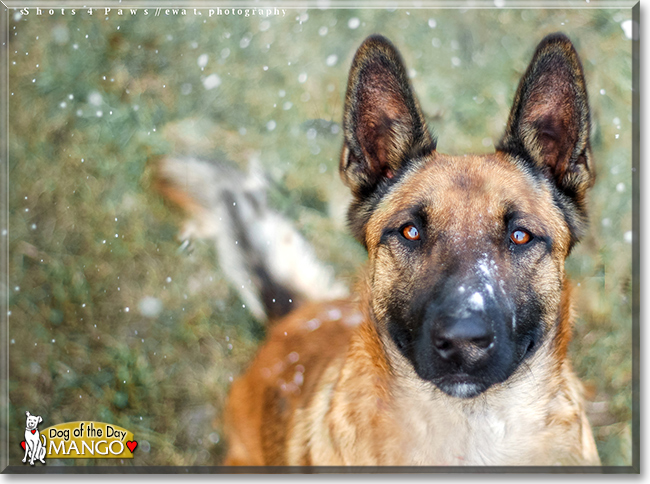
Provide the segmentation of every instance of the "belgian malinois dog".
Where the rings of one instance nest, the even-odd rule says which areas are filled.
[[[348,223],[357,239],[367,248],[369,261],[356,297],[345,300],[303,304],[272,325],[266,342],[245,375],[233,383],[227,410],[229,451],[226,465],[499,465],[600,465],[599,457],[583,407],[582,388],[566,357],[572,322],[570,291],[563,263],[586,227],[586,192],[594,183],[588,100],[581,64],[572,43],[563,34],[552,34],[541,41],[519,85],[503,136],[493,154],[452,156],[438,152],[397,50],[387,39],[376,35],[365,40],[354,57],[346,93],[340,175],[353,194]]]

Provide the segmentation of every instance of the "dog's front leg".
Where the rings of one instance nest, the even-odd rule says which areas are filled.
[[[28,445],[29,452],[29,456],[30,462],[29,462],[31,466],[34,466],[35,464],[34,460],[36,456],[36,447],[34,443],[29,443],[32,445]]]
[[[41,441],[37,440],[32,443],[32,444],[30,456],[30,465],[34,466],[35,465],[35,461],[39,459],[40,446],[40,442]]]

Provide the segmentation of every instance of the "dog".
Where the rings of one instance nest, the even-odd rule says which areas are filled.
[[[25,455],[21,462],[26,463],[28,458],[31,466],[35,466],[35,460],[39,460],[43,464],[45,464],[46,450],[46,441],[44,436],[41,436],[37,427],[43,420],[41,416],[31,415],[29,411],[26,411],[26,427],[24,435],[25,437]]]
[[[237,233],[242,260],[252,260],[248,278],[271,319],[267,339],[245,374],[232,384],[225,415],[229,447],[225,465],[356,466],[420,466],[601,465],[585,410],[581,385],[566,356],[573,321],[570,286],[563,263],[584,232],[587,221],[587,193],[595,178],[590,142],[590,115],[584,76],[578,54],[567,36],[557,33],[543,38],[518,86],[504,134],[493,154],[452,156],[438,152],[398,51],[385,37],[374,35],[363,41],[352,62],[345,100],[340,175],[352,194],[347,220],[354,236],[367,249],[368,262],[354,296],[340,299],[279,306],[293,295],[255,251],[256,224],[239,213],[261,211],[257,203],[236,204],[222,194],[219,201]],[[184,195],[178,183],[175,198],[207,226],[207,204],[187,182]]]

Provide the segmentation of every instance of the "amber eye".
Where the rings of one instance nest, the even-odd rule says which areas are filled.
[[[515,230],[510,236],[511,241],[515,244],[519,245],[523,245],[527,243],[531,240],[531,236],[528,232],[521,230]]]
[[[402,231],[403,236],[408,240],[414,241],[419,240],[420,240],[420,234],[417,228],[413,225],[407,225]]]

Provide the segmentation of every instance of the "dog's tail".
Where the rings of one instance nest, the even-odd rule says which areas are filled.
[[[226,276],[237,290],[246,306],[258,320],[276,319],[286,314],[300,304],[307,301],[330,300],[346,296],[349,292],[343,284],[334,280],[333,270],[318,260],[312,247],[287,219],[266,204],[267,179],[253,163],[248,174],[222,163],[189,159],[163,158],[157,166],[156,188],[165,198],[178,204],[187,212],[188,218],[180,235],[185,248],[194,237],[213,240],[216,245],[220,264]]]

